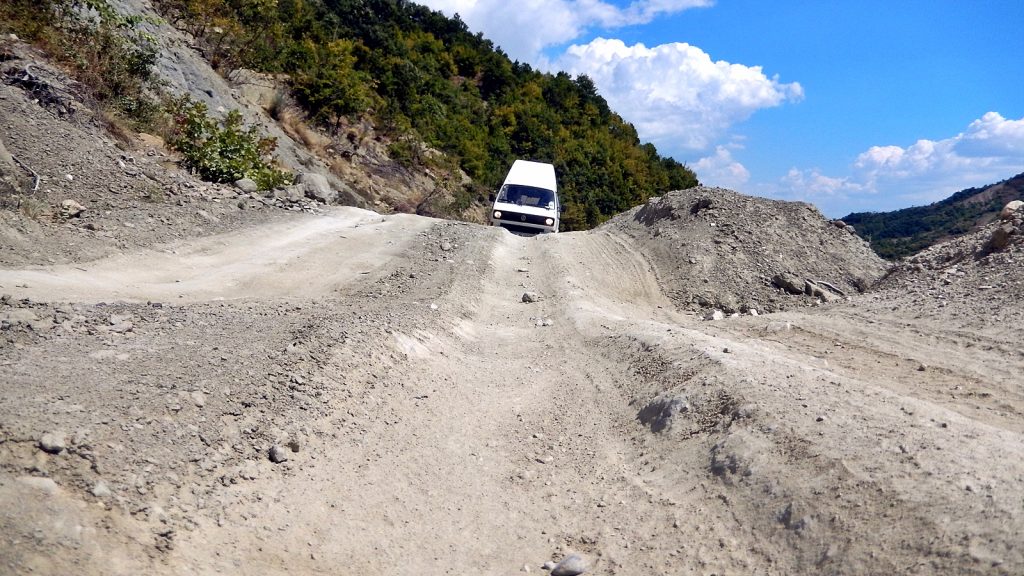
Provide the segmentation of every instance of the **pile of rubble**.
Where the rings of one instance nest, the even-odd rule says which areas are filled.
[[[843,300],[868,288],[886,272],[887,264],[842,222],[828,220],[809,204],[778,201],[748,196],[720,188],[698,187],[687,190],[671,192],[614,218],[605,225],[622,231],[632,238],[657,271],[666,292],[682,307],[705,312],[713,319],[715,310],[725,314],[766,312]]]

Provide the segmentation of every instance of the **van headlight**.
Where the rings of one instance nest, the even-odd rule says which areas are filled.
[[[549,226],[553,226],[554,222],[554,221],[552,218],[548,218],[545,220],[545,224]]]
[[[501,211],[496,211],[498,210],[494,211],[493,216],[496,219],[500,219],[502,215]]]

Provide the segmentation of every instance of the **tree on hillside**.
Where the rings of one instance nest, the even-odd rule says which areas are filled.
[[[419,162],[418,148],[406,145],[417,138],[451,157],[475,182],[476,200],[485,201],[487,190],[497,186],[514,159],[522,158],[555,163],[568,216],[563,220],[566,230],[588,228],[656,194],[697,184],[695,173],[674,160],[660,156],[652,144],[641,145],[634,127],[613,112],[589,77],[541,73],[524,63],[514,62],[480,34],[471,34],[464,22],[404,0],[154,0],[164,13],[192,30],[222,63],[289,75],[296,98],[310,119],[334,130],[346,116],[372,112],[382,130],[395,144],[392,149],[407,161]]]

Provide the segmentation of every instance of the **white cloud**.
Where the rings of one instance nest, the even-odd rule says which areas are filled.
[[[594,29],[609,30],[624,26],[648,23],[661,16],[713,5],[713,0],[635,0],[622,9],[604,0],[524,0],[520,2],[501,0],[420,0],[426,5],[450,15],[458,14],[471,30],[480,31],[515,59],[528,62],[542,69],[556,69],[590,76],[611,107],[636,128],[641,139],[653,142],[671,154],[706,153],[731,126],[746,119],[757,110],[801,100],[804,92],[798,83],[781,83],[777,77],[767,77],[761,67],[716,61],[698,47],[683,43],[670,43],[649,48],[642,44],[627,46],[621,40],[597,38],[586,44],[571,45],[562,55],[551,60],[542,53],[545,48],[565,45]]]
[[[790,191],[789,198],[810,201],[819,201],[823,198],[845,198],[851,193],[861,192],[865,189],[863,185],[858,183],[847,177],[832,177],[822,174],[818,168],[801,170],[796,168],[791,168],[788,172],[780,181],[784,190]]]
[[[624,26],[648,23],[658,16],[676,13],[692,8],[712,6],[713,0],[637,0],[623,8],[598,0],[524,0],[517,2],[502,0],[420,0],[420,3],[451,16],[457,13],[472,31],[480,31],[514,59],[536,65],[542,62],[541,52],[544,48],[567,43],[579,37],[587,30],[593,28],[611,29]]]
[[[981,118],[972,122],[956,143],[955,147],[958,154],[965,157],[979,157],[1006,156],[1020,158],[1024,157],[1024,118],[1017,120],[1008,120],[996,112],[988,112]]]
[[[717,146],[714,154],[700,159],[692,167],[703,185],[716,186],[734,189],[738,189],[750,179],[750,173],[743,165],[732,157],[730,150],[722,146]]]
[[[866,204],[875,210],[888,210],[938,201],[962,189],[994,183],[1024,171],[1024,118],[1017,120],[1007,119],[996,112],[989,112],[969,124],[965,131],[949,138],[934,141],[922,139],[906,147],[892,145],[874,146],[858,155],[852,166],[850,175],[843,177],[828,177],[815,170],[791,169],[773,189],[771,195],[814,202],[827,212],[829,206],[852,206],[856,211]]]
[[[598,38],[588,44],[571,46],[558,62],[559,67],[573,74],[585,74],[591,77],[613,109],[635,125],[641,138],[672,149],[705,150],[732,125],[746,119],[756,110],[802,99],[804,91],[798,83],[781,83],[777,77],[768,78],[760,67],[716,61],[698,47],[683,43],[671,43],[649,48],[642,44],[627,46],[621,40]]]
[[[996,112],[989,112],[970,124],[965,131],[946,139],[935,141],[922,139],[905,148],[893,145],[872,147],[858,156],[854,164],[854,177],[863,182],[868,190],[878,193],[901,190],[903,196],[928,202],[940,199],[957,190],[1000,180],[1024,170],[1024,118],[1010,121]]]

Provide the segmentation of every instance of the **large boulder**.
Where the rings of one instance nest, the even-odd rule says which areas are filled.
[[[806,284],[804,280],[788,273],[777,273],[772,279],[772,284],[777,287],[782,289],[787,293],[796,295],[805,293]]]
[[[306,188],[301,184],[294,184],[283,188],[274,190],[273,194],[276,199],[283,200],[293,203],[297,203],[306,198]]]
[[[1012,219],[1015,215],[1024,214],[1024,201],[1019,200],[1015,200],[1008,203],[1002,210],[1000,214],[1000,219],[1005,221]]]
[[[1009,222],[1005,222],[996,227],[989,239],[985,247],[985,252],[994,252],[1004,250],[1010,243],[1013,237],[1018,231],[1017,227]]]
[[[259,187],[255,181],[249,178],[243,178],[234,182],[234,185],[240,190],[245,193],[253,193],[259,191]]]
[[[338,192],[332,188],[328,180],[324,175],[307,172],[301,172],[296,175],[295,183],[303,186],[306,197],[317,200],[326,204],[331,204],[336,203],[338,196]]]

